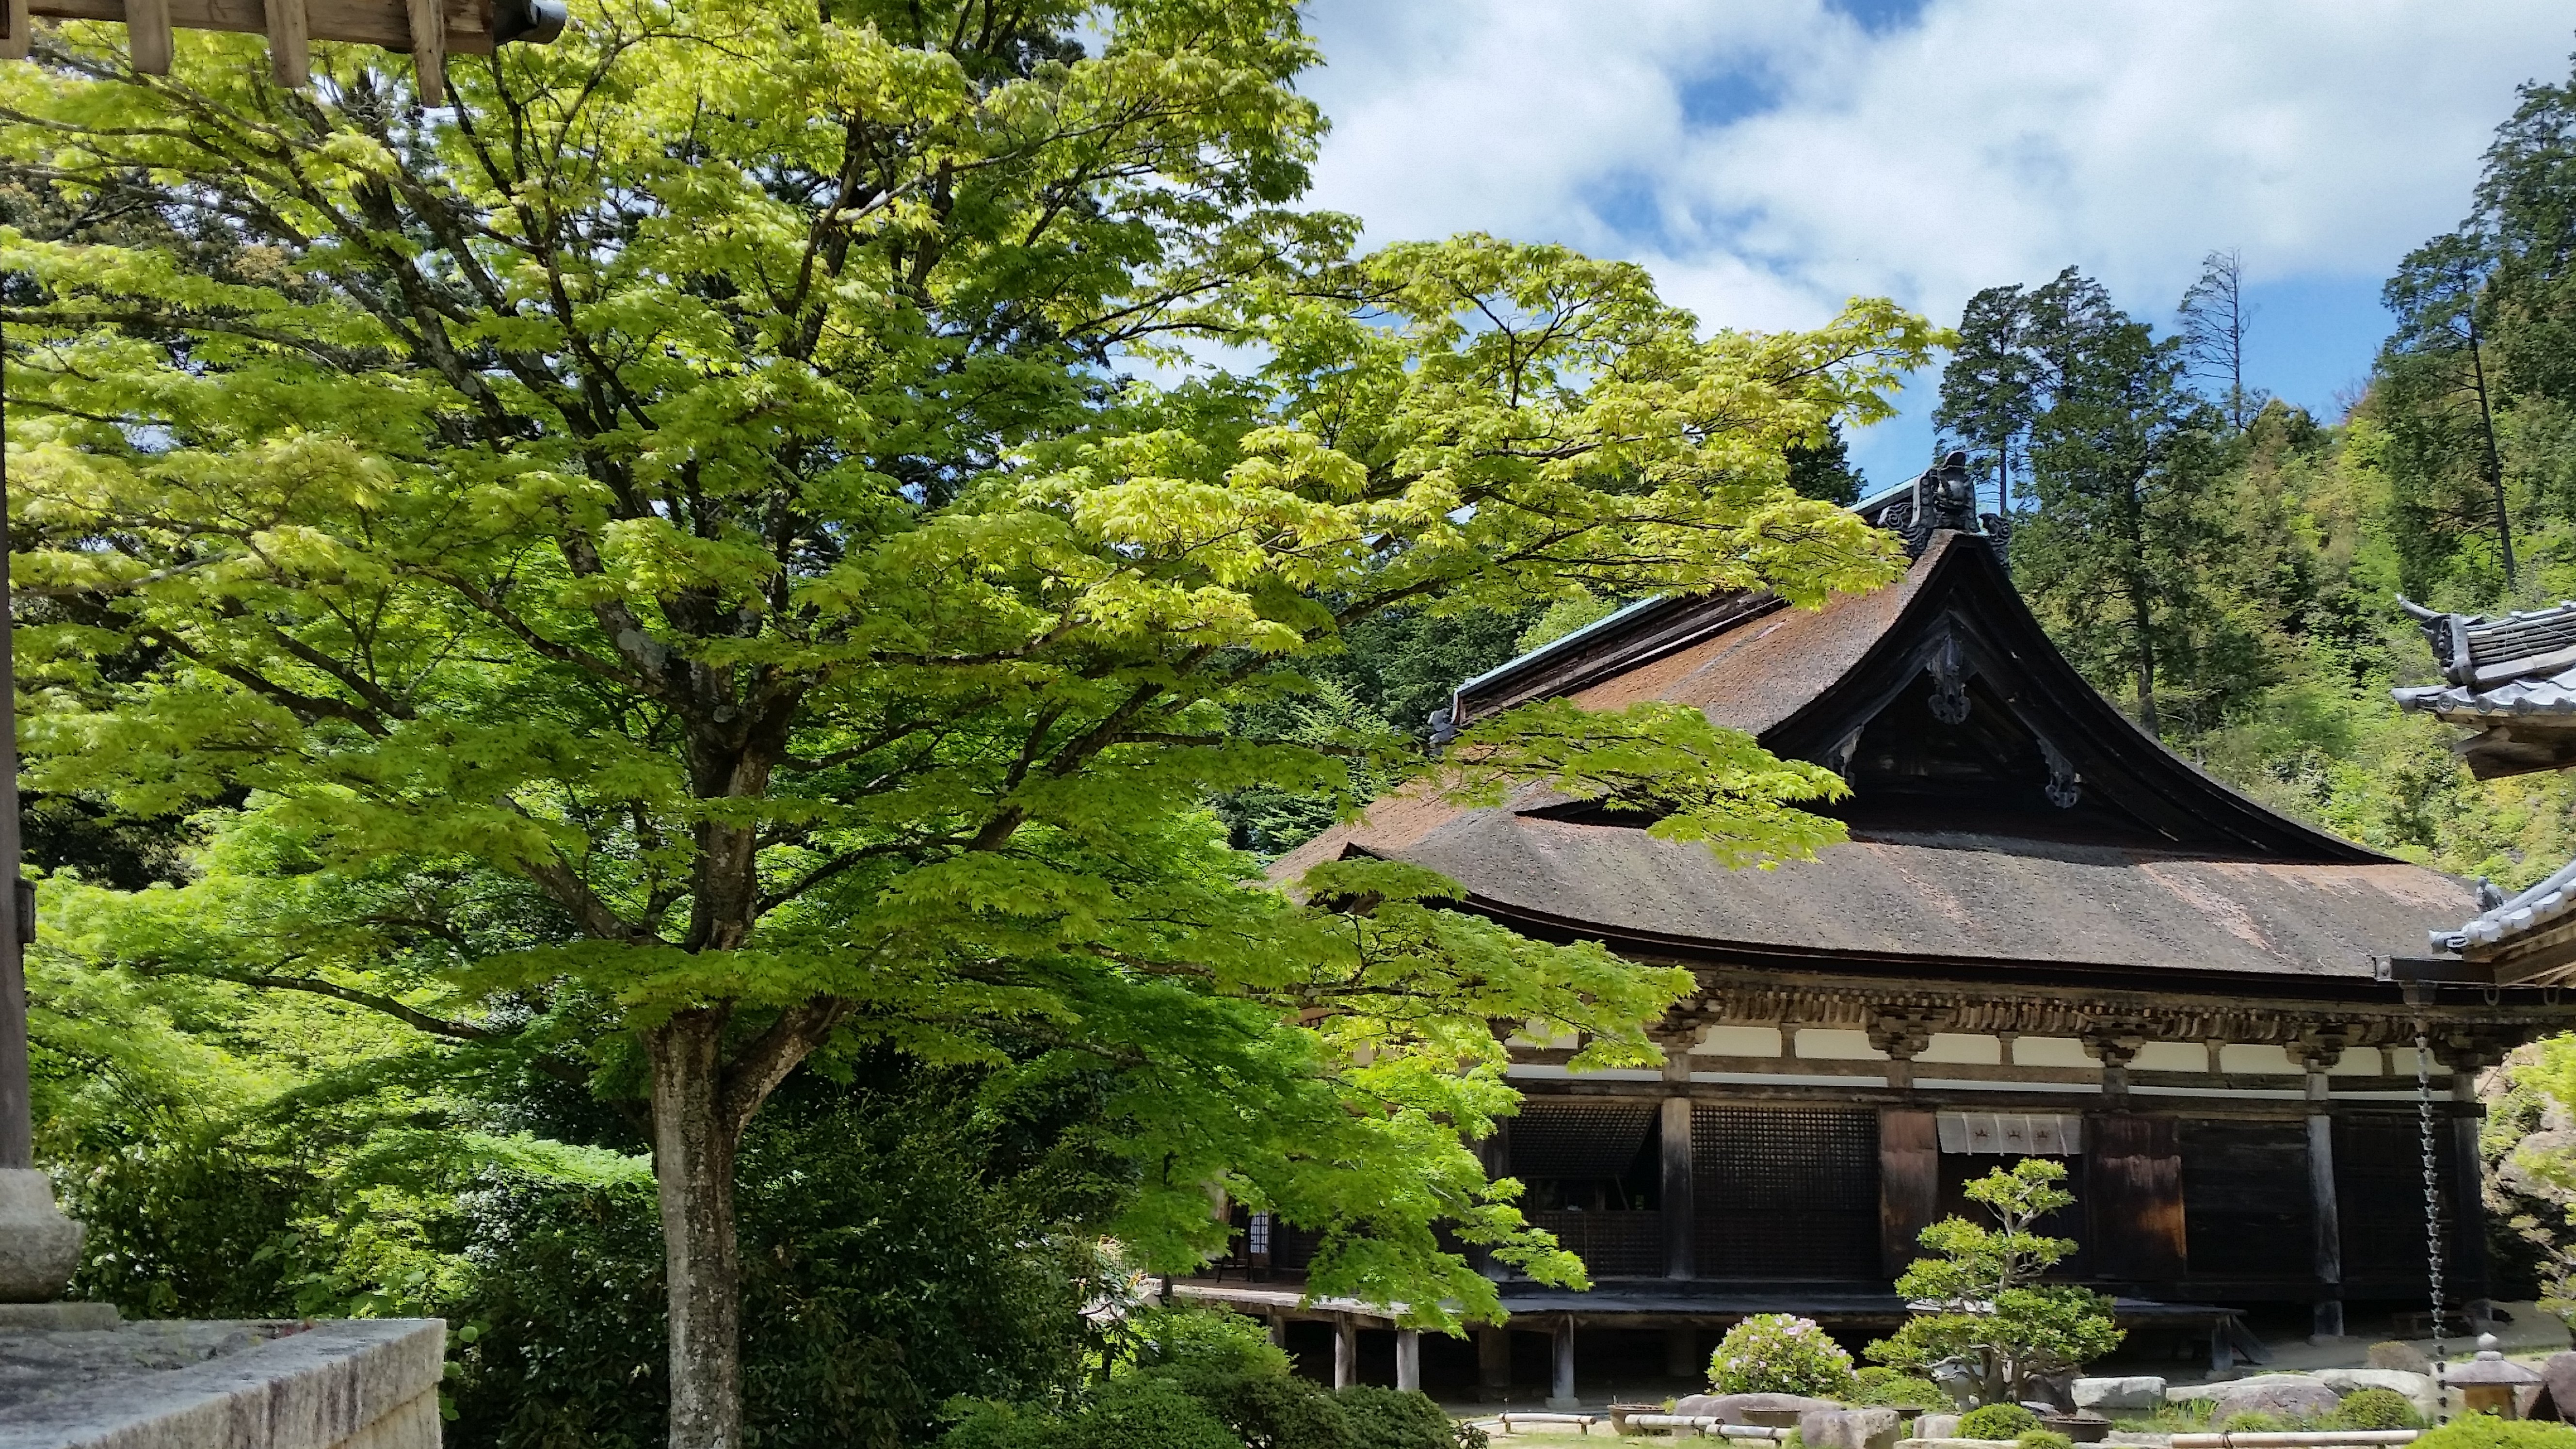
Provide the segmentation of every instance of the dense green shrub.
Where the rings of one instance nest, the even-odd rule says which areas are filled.
[[[2543,1421],[2504,1420],[2485,1414],[2464,1414],[2416,1439],[2414,1449],[2576,1449],[2576,1426]]]
[[[1851,1357],[1813,1320],[1786,1314],[1764,1314],[1750,1317],[1732,1327],[1712,1354],[1709,1370],[1711,1383],[1720,1394],[1773,1392],[1842,1399],[1856,1392],[1856,1380]]]
[[[1453,1422],[1430,1398],[1416,1391],[1353,1384],[1334,1394],[1350,1425],[1353,1449],[1453,1449],[1455,1439]]]
[[[2340,1427],[2366,1430],[2423,1428],[2423,1420],[2411,1399],[2396,1390],[2376,1387],[2360,1389],[2342,1396],[2333,1417]]]
[[[2044,1428],[2039,1417],[2030,1410],[2014,1403],[1998,1403],[1978,1407],[1963,1415],[1957,1433],[1962,1438],[1993,1440],[2017,1440],[2021,1435]]]
[[[2283,1432],[2289,1429],[2288,1423],[2279,1416],[2264,1411],[2246,1411],[2227,1416],[2214,1426],[2219,1432],[2234,1433],[2264,1433]]]
[[[1849,1402],[1862,1406],[1919,1410],[1944,1410],[1950,1406],[1950,1398],[1940,1387],[1927,1379],[1903,1374],[1882,1367],[1872,1366],[1859,1372],[1860,1386]]]
[[[1112,1380],[1073,1418],[1060,1442],[1064,1449],[1243,1449],[1243,1441],[1198,1399],[1170,1380],[1141,1376]]]
[[[2024,1432],[2015,1438],[2017,1449],[2073,1449],[2073,1440],[2068,1435],[2045,1429],[2032,1429]]]

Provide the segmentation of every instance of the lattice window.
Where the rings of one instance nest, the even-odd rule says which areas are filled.
[[[2415,1117],[2390,1114],[2337,1117],[2334,1146],[2343,1271],[2348,1282],[2364,1278],[2414,1285],[2425,1274],[2426,1234],[2419,1125]],[[2446,1229],[2446,1260],[2453,1269],[2465,1260],[2450,1197],[2453,1153],[2448,1119],[2436,1122],[2437,1214]]]
[[[1700,1275],[1711,1277],[1774,1280],[1852,1280],[1879,1278],[1878,1123],[1874,1112],[1827,1109],[1744,1109],[1701,1106],[1694,1109],[1694,1191]]]
[[[1589,1211],[1542,1211],[1530,1213],[1531,1224],[1554,1233],[1563,1246],[1581,1258],[1593,1276],[1660,1276],[1665,1269],[1661,1212],[1653,1210]]]
[[[1524,1179],[1595,1179],[1623,1177],[1636,1162],[1653,1122],[1656,1107],[1639,1102],[1528,1102],[1510,1125],[1510,1175]]]
[[[2241,1276],[2305,1279],[2312,1275],[2314,1258],[2313,1215],[2304,1123],[2184,1121],[2180,1127],[2188,1259],[2193,1276]]]

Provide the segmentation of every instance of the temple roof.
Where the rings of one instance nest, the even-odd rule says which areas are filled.
[[[1423,864],[1461,883],[1473,908],[1549,934],[1603,939],[1622,950],[1774,960],[2059,965],[2179,975],[2373,979],[2374,957],[2405,949],[2477,908],[2467,882],[2383,857],[2267,809],[2172,755],[2090,688],[2045,638],[1981,537],[1941,531],[1900,582],[1808,612],[1761,593],[1650,602],[1460,687],[1453,706],[1459,722],[1550,694],[1603,710],[1650,698],[1693,705],[1782,755],[1828,764],[1853,784],[1853,797],[1827,809],[1845,820],[1852,840],[1770,870],[1724,868],[1703,845],[1657,840],[1640,821],[1528,786],[1495,808],[1463,808],[1420,790],[1376,802],[1364,821],[1332,830],[1282,859],[1272,873],[1283,880],[1322,860],[1360,854]]]
[[[2444,685],[2396,688],[2391,693],[2399,705],[2479,732],[2455,747],[2474,775],[2485,780],[2576,764],[2576,600],[2542,610],[2510,613],[2503,618],[2437,612],[2400,599],[2425,633],[2446,681]]]

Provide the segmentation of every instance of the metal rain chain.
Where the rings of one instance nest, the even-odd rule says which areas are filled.
[[[2432,1344],[2432,1364],[2441,1411],[2447,1415],[2449,1408],[2444,1337],[2445,1288],[2444,1259],[2439,1202],[2434,1103],[2429,1065],[2431,1057],[2429,1028],[2423,1015],[2416,1020],[2416,1071],[2418,1091],[2418,1110]]]

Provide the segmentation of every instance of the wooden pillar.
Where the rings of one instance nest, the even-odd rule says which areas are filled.
[[[1285,1349],[1287,1341],[1287,1320],[1285,1315],[1274,1313],[1268,1317],[1267,1324],[1269,1341],[1275,1346]]]
[[[2456,1228],[2448,1252],[2459,1299],[2474,1320],[2484,1321],[2489,1313],[2482,1161],[2478,1144],[2484,1109],[2477,1095],[2476,1076],[2484,1061],[2454,1061],[2452,1091],[2453,1096],[2451,1186]]]
[[[1399,1390],[1419,1391],[1421,1387],[1420,1358],[1420,1332],[1414,1329],[1399,1328],[1395,1335],[1395,1387]]]
[[[1936,1113],[1893,1108],[1880,1111],[1880,1217],[1883,1269],[1890,1280],[1901,1274],[1921,1252],[1918,1235],[1937,1217],[1939,1197],[1939,1156]]]
[[[1580,1405],[1575,1389],[1575,1319],[1569,1314],[1560,1317],[1553,1326],[1551,1365],[1551,1389],[1547,1404],[1551,1409],[1571,1409]]]
[[[2344,1332],[2339,1214],[2333,1143],[2333,1119],[2327,1110],[2328,1082],[2325,1071],[2313,1069],[2307,1075],[2307,1096],[2311,1111],[2308,1120],[2308,1160],[2314,1230],[2314,1271],[2318,1286],[2311,1333],[2318,1338],[2341,1338]]]
[[[1348,1387],[1357,1382],[1357,1326],[1351,1317],[1344,1315],[1335,1319],[1333,1386],[1336,1390]]]
[[[1667,1279],[1687,1279],[1695,1276],[1695,1235],[1693,1108],[1688,1096],[1667,1097],[1661,1106],[1661,1216]]]
[[[1665,1329],[1665,1371],[1669,1378],[1698,1381],[1707,1366],[1697,1350],[1698,1335],[1695,1327],[1683,1326]]]
[[[1476,1329],[1479,1399],[1487,1402],[1506,1398],[1511,1382],[1511,1331],[1498,1325]]]

